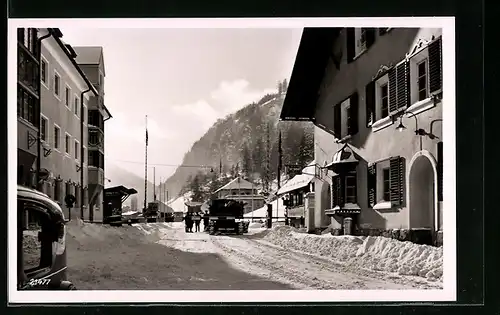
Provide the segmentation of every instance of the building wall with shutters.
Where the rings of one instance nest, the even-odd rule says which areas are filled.
[[[406,129],[401,132],[396,130],[400,119],[390,122],[383,128],[376,130],[367,124],[367,87],[382,66],[395,66],[422,41],[427,41],[441,36],[441,29],[399,29],[395,28],[382,35],[377,32],[372,45],[355,60],[349,62],[346,44],[346,29],[343,29],[335,45],[344,45],[340,66],[337,68],[331,61],[327,69],[319,93],[319,98],[316,107],[315,160],[320,165],[331,162],[334,153],[344,145],[336,142],[340,137],[335,136],[335,125],[334,106],[356,92],[358,100],[356,133],[346,140],[363,160],[357,168],[357,202],[361,209],[359,224],[376,228],[408,228],[409,216],[407,204],[408,190],[406,184],[402,187],[403,193],[402,205],[395,211],[377,211],[368,206],[368,173],[367,164],[380,160],[400,156],[404,161],[404,184],[409,173],[409,163],[414,155],[421,150],[428,150],[437,162],[437,144],[442,138],[442,123],[436,121],[432,127],[432,133],[439,138],[431,139],[426,136],[415,136],[415,118],[411,117],[402,118]],[[417,114],[418,127],[430,131],[431,121],[442,119],[442,108],[444,100],[440,100],[434,107],[430,106]],[[322,198],[316,198],[316,212],[318,216],[326,210],[331,206],[325,203]],[[414,104],[412,98],[397,95],[398,102],[408,102],[408,107]],[[332,219],[332,225],[340,224]],[[332,51],[338,50],[338,47],[332,47]],[[411,92],[411,84],[407,90]]]
[[[43,147],[51,150],[50,155],[44,156],[44,149],[41,150],[41,167],[50,171],[55,179],[59,176],[61,181],[60,188],[59,199],[66,217],[68,217],[68,210],[65,205],[64,200],[65,195],[69,193],[77,196],[76,191],[81,183],[80,172],[84,172],[84,179],[83,186],[87,186],[87,167],[85,163],[80,171],[82,157],[80,143],[87,147],[87,127],[84,123],[83,138],[81,132],[81,107],[81,93],[89,88],[68,57],[52,36],[42,41],[41,51],[42,59],[46,64],[46,82],[41,83],[41,106],[42,118],[46,120],[46,139]],[[56,185],[53,179],[42,186],[45,193],[52,197],[57,196],[54,192]],[[72,219],[80,215],[80,208],[82,204],[81,198],[71,212]],[[59,97],[54,94],[54,74],[59,75]],[[58,149],[55,148],[55,125],[59,126]],[[66,133],[70,135],[69,142],[69,154],[65,149],[65,137]],[[66,103],[66,86],[70,89],[68,107]],[[88,104],[90,92],[84,98],[84,104]],[[75,113],[75,98],[78,102],[77,113]],[[75,139],[77,144],[77,157],[75,153]],[[69,187],[65,184],[70,180]],[[83,199],[83,205],[88,204]]]

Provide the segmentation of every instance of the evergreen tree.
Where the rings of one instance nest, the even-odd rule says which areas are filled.
[[[252,169],[252,158],[249,147],[247,143],[244,143],[242,149],[241,154],[242,168],[242,172],[244,176],[248,176],[251,173]]]
[[[278,82],[278,94],[282,94],[283,90],[283,86],[282,82]]]
[[[190,184],[190,189],[192,193],[191,200],[191,201],[198,202],[202,202],[204,199],[204,193],[201,188],[200,181],[200,179],[198,175],[196,175],[193,179]]]

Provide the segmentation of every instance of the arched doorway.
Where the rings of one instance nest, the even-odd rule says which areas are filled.
[[[437,187],[436,184],[436,164],[429,152],[419,152],[414,157],[410,165],[409,184],[409,224],[411,229],[426,228],[433,230],[436,230],[437,223],[435,218],[436,210],[436,195],[435,191]]]

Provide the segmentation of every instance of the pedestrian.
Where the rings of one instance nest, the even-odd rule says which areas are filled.
[[[208,211],[206,211],[203,218],[204,227],[204,231],[207,231],[208,230],[209,222],[209,216]]]
[[[194,219],[195,228],[195,232],[199,232],[200,230],[201,217],[199,213],[196,213],[193,219]]]
[[[186,230],[186,232],[192,232],[192,223],[193,225],[192,220],[190,212],[189,214],[188,212],[184,218]]]

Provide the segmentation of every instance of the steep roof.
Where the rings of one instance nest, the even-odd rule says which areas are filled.
[[[308,27],[304,28],[292,72],[285,98],[280,115],[280,120],[297,121],[314,121],[315,108],[318,96],[318,91],[322,81],[328,61],[331,57],[331,53],[334,43],[340,32],[341,28]],[[310,104],[305,107],[304,104]]]
[[[231,181],[227,184],[221,187],[217,190],[214,192],[216,193],[222,190],[230,190],[245,189],[249,189],[256,188],[252,183],[246,180],[239,177],[237,177]]]

